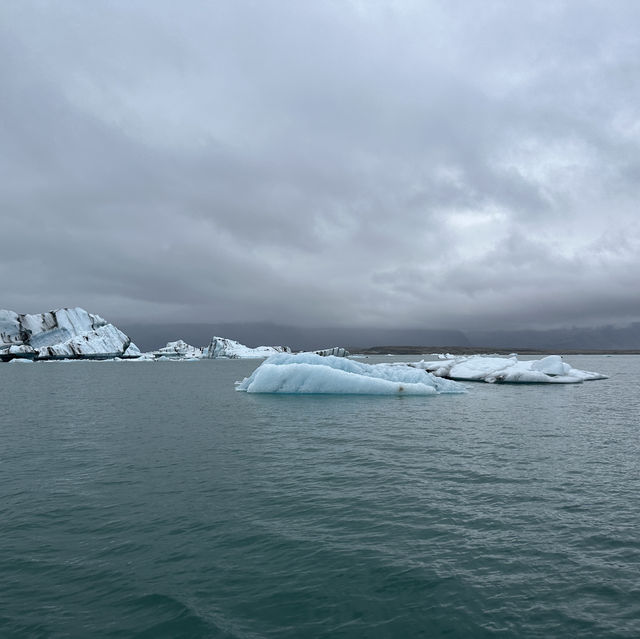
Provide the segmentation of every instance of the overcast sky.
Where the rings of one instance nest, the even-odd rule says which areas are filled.
[[[207,321],[270,321],[311,326],[514,328],[623,323],[640,319],[640,2],[443,0],[207,1],[53,1],[5,0],[0,3],[0,307],[28,313],[77,304],[112,320]]]

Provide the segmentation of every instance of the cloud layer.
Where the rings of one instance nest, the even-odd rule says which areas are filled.
[[[0,10],[0,203],[4,243],[0,252],[1,306],[25,313],[78,304],[112,319],[176,321],[272,321],[303,325],[487,328],[529,327],[633,321],[640,317],[637,275],[640,271],[640,81],[640,5],[635,2],[415,2],[405,1],[300,3],[292,0],[175,3],[166,1],[5,3]]]

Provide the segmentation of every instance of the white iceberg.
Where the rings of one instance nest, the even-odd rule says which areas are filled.
[[[12,311],[0,311],[0,359],[12,359],[18,357],[31,357],[37,359],[59,359],[63,358],[86,359],[98,359],[119,357],[129,350],[131,357],[138,350],[128,336],[98,315],[89,313],[81,308],[64,308],[40,314],[17,314]]]
[[[316,354],[323,356],[348,357],[350,355],[349,351],[342,347],[334,347],[330,348],[313,351]]]
[[[254,358],[265,358],[280,353],[291,353],[291,348],[284,346],[259,346],[254,348],[248,347],[236,341],[231,339],[214,336],[208,346],[203,349],[203,355],[205,358],[218,359],[222,358],[231,359],[245,358],[249,359]]]
[[[153,356],[158,359],[164,360],[168,359],[173,360],[183,359],[186,360],[201,359],[204,357],[202,348],[195,347],[181,340],[170,342],[168,342],[166,346],[157,350],[152,352]]]
[[[508,357],[499,357],[478,355],[466,356],[446,356],[440,360],[427,362],[423,360],[411,365],[420,369],[428,371],[439,377],[453,380],[512,383],[578,383],[589,380],[606,379],[607,376],[594,372],[577,369],[562,361],[561,356],[557,355],[548,356],[538,360],[519,361],[517,355],[513,354]]]
[[[139,354],[138,359],[149,360],[169,360],[192,361],[203,359],[220,359],[265,358],[278,353],[287,353],[291,352],[289,347],[279,346],[261,346],[254,348],[248,347],[234,340],[214,336],[207,347],[195,347],[181,340],[170,342],[164,347],[149,353]]]
[[[332,356],[323,356],[312,353],[274,355],[261,364],[251,376],[237,383],[236,390],[252,393],[325,394],[404,395],[431,395],[441,393],[460,393],[466,390],[463,385],[450,380],[440,379],[424,370],[408,366],[384,364],[369,365],[343,358]]]

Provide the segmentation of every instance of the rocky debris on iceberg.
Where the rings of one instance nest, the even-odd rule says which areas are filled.
[[[98,315],[89,313],[81,308],[63,308],[40,314],[18,314],[12,311],[0,310],[0,359],[6,361],[16,358],[39,359],[102,359],[131,356],[138,350],[127,335]]]
[[[448,380],[438,378],[424,370],[406,365],[379,364],[369,365],[340,357],[319,355],[315,353],[283,354],[268,357],[248,378],[236,383],[236,390],[251,393],[314,394],[402,395],[432,395],[440,393],[455,393],[466,392],[464,385]]]
[[[349,351],[342,347],[335,347],[313,351],[316,354],[322,356],[349,357],[350,354]]]
[[[506,357],[498,357],[478,355],[466,356],[442,356],[440,360],[427,362],[423,360],[411,365],[417,368],[433,373],[436,377],[465,381],[480,381],[490,383],[578,383],[591,380],[606,379],[607,376],[594,372],[577,369],[562,361],[562,357],[558,355],[551,355],[538,360],[519,361],[516,353]]]

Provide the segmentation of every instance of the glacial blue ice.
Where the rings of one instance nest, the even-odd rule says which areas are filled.
[[[426,371],[406,365],[390,364],[367,364],[336,356],[322,356],[312,353],[293,354],[283,353],[269,357],[247,378],[237,383],[236,390],[252,393],[396,395],[431,395],[441,393],[456,393],[465,392],[465,386],[454,381],[438,378]]]

